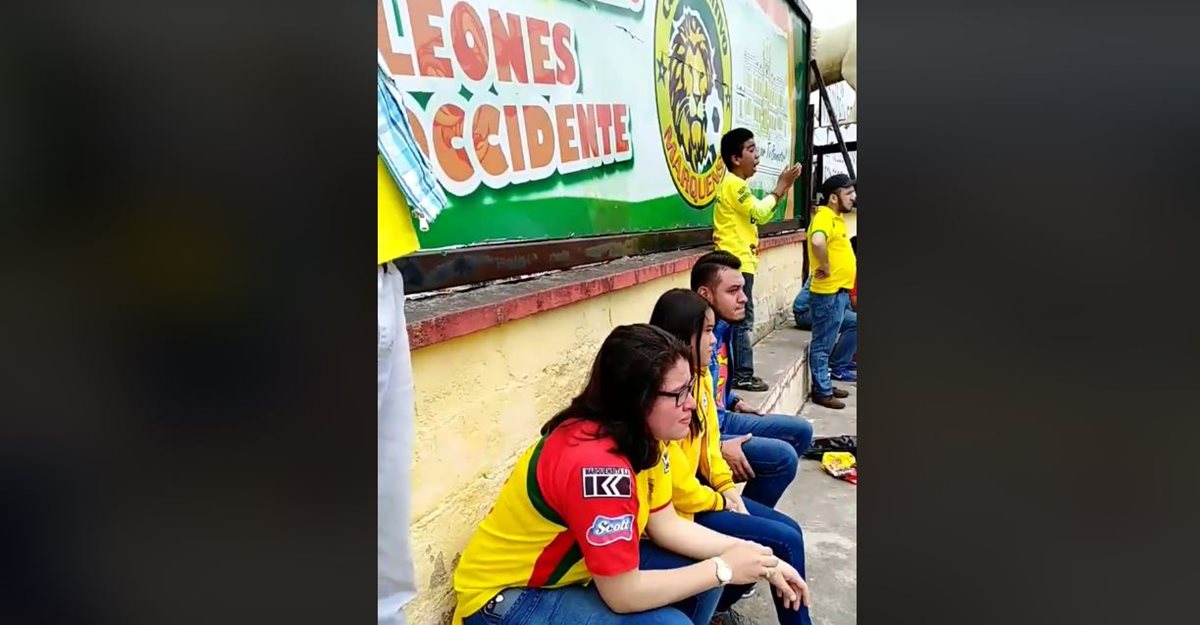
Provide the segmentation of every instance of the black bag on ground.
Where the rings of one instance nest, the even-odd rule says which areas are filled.
[[[857,455],[857,435],[841,435],[839,436],[814,438],[811,447],[804,453],[804,458],[816,460],[820,461],[824,453],[829,452],[848,452]]]

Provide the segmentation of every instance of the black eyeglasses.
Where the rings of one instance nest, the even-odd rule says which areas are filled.
[[[670,397],[674,397],[676,407],[682,407],[686,396],[691,393],[694,382],[694,377],[678,391],[656,391],[656,396]]]

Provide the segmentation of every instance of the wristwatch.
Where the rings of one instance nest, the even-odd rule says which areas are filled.
[[[714,557],[716,568],[716,576],[721,586],[725,586],[731,582],[733,576],[733,572],[730,566],[720,557]]]

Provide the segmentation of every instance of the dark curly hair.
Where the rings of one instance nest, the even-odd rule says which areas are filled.
[[[575,419],[590,421],[600,426],[596,436],[613,438],[615,445],[614,453],[627,457],[635,472],[646,470],[659,462],[661,456],[659,444],[650,431],[646,419],[656,399],[667,371],[680,360],[691,362],[689,347],[664,330],[649,324],[634,324],[615,327],[600,347],[584,389],[569,405],[546,422],[540,432],[545,437],[565,422]]]

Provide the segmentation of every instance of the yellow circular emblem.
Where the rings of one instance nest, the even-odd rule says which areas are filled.
[[[730,129],[732,116],[731,53],[728,24],[721,0],[658,0],[655,16],[654,62],[656,101],[661,139],[667,165],[677,190],[689,205],[699,208],[709,205],[715,197],[718,184],[726,172],[719,153],[720,137]]]

